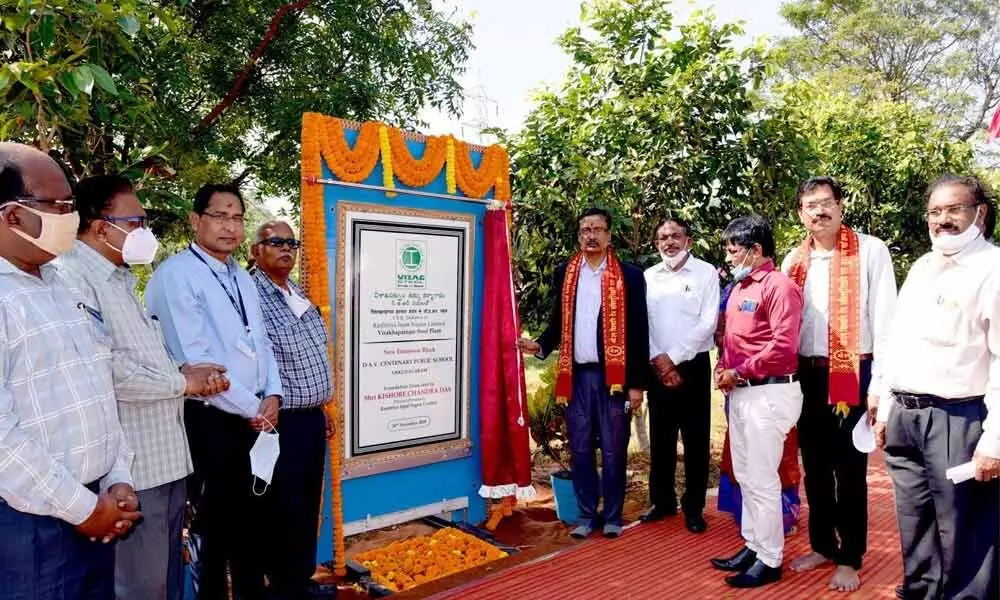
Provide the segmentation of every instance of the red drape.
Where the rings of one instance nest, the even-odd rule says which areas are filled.
[[[525,498],[535,495],[531,484],[528,415],[522,357],[517,347],[520,331],[520,322],[514,297],[511,256],[506,210],[487,210],[484,222],[485,269],[480,345],[480,440],[482,447],[482,481],[481,496],[492,498],[511,496]]]
[[[1000,107],[998,107],[991,121],[991,123],[988,129],[986,140],[988,142],[996,139],[1000,139]]]

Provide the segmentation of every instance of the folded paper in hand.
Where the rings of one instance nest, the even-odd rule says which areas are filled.
[[[974,460],[957,466],[951,467],[946,470],[946,477],[955,484],[958,484],[973,479],[975,476],[976,468]]]

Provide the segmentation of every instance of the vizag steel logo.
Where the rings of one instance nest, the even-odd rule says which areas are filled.
[[[396,289],[422,289],[426,287],[426,242],[419,241],[397,240],[396,247],[398,258],[396,273]]]

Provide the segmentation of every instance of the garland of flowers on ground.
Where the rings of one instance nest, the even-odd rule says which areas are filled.
[[[355,556],[355,560],[370,571],[373,580],[392,591],[401,592],[433,580],[496,560],[507,557],[507,553],[475,537],[454,528],[447,527],[439,530],[430,536],[426,535],[394,542],[385,547],[365,552]]]
[[[303,276],[311,300],[319,308],[328,326],[328,331],[334,331],[331,317],[325,237],[326,230],[323,189],[315,180],[322,177],[322,150],[326,133],[322,116],[314,113],[306,113],[303,117],[302,146],[302,235],[303,240],[302,263]],[[334,571],[337,576],[346,576],[346,563],[343,524],[343,509],[341,471],[341,427],[333,427],[333,435],[329,442],[329,453],[334,549]],[[330,401],[323,408],[333,423],[341,423],[337,401]],[[331,364],[334,359],[332,339],[328,348]]]

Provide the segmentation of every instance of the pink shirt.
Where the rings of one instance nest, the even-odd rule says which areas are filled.
[[[735,369],[740,376],[750,380],[796,373],[800,329],[803,310],[803,297],[800,288],[781,272],[775,270],[773,261],[769,260],[732,288],[726,307],[722,367]]]

